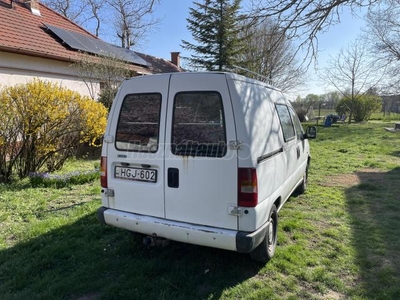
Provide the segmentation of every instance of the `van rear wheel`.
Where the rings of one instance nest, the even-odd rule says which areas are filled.
[[[274,255],[277,243],[277,238],[278,218],[277,209],[275,205],[273,205],[269,214],[269,224],[267,228],[265,236],[263,240],[260,245],[255,248],[251,253],[250,251],[250,256],[253,260],[258,261],[264,263],[268,262]]]

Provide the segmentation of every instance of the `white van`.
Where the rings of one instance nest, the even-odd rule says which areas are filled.
[[[255,260],[266,262],[273,256],[277,241],[278,212],[295,189],[302,192],[306,189],[308,168],[310,163],[310,150],[307,138],[316,138],[316,127],[311,127],[304,132],[295,112],[281,92],[261,82],[231,73],[217,72],[154,74],[125,80],[119,90],[110,112],[102,149],[101,165],[102,207],[97,211],[100,221],[109,225],[148,235],[147,242],[154,245],[159,238],[247,253]]]

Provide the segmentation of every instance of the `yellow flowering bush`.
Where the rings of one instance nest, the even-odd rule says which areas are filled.
[[[67,158],[73,155],[79,144],[87,142],[92,144],[103,135],[106,124],[107,110],[102,104],[87,97],[83,97],[77,93],[50,82],[35,79],[25,84],[7,87],[0,92],[0,181],[8,181],[14,171],[21,177],[25,177],[31,172],[35,172],[43,168],[52,171],[61,168]]]

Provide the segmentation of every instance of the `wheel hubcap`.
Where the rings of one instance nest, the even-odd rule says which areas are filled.
[[[306,170],[304,177],[304,186],[307,186],[308,174],[308,170]]]
[[[272,245],[274,238],[274,222],[271,218],[271,222],[269,226],[269,232],[268,239],[269,245]]]

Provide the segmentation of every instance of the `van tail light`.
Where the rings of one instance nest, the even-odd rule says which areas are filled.
[[[100,166],[100,179],[101,187],[106,188],[108,188],[107,173],[107,157],[103,156],[101,157]]]
[[[258,195],[257,176],[255,168],[238,168],[238,206],[249,207],[255,207],[258,203]]]

